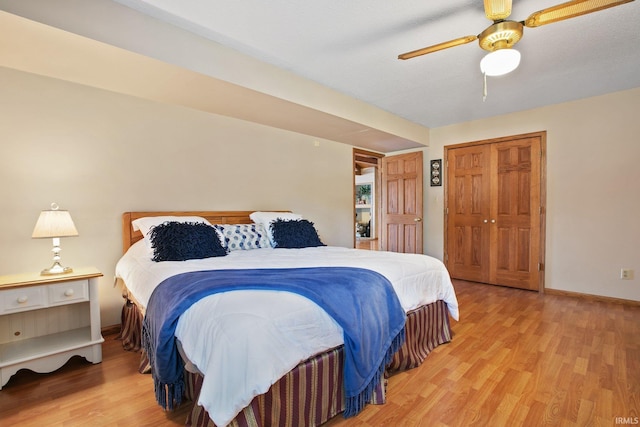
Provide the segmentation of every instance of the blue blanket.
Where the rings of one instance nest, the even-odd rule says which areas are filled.
[[[248,289],[288,291],[299,294],[313,301],[326,311],[344,330],[344,390],[346,398],[344,416],[349,417],[359,413],[370,399],[376,386],[380,383],[385,367],[404,341],[405,314],[391,284],[384,276],[370,270],[344,267],[319,267],[315,268],[233,270],[215,270],[184,273],[168,278],[156,287],[149,300],[142,328],[142,345],[148,355],[153,377],[157,401],[165,410],[180,405],[184,389],[183,374],[183,362],[178,352],[174,335],[180,315],[201,298],[219,292]]]

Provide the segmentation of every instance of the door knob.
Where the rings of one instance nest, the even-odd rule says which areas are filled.
[[[488,221],[489,220],[485,219],[484,218],[483,223],[488,223]]]
[[[415,223],[416,222],[419,222],[423,220],[420,218],[414,218]]]
[[[496,223],[496,220],[495,219],[491,219],[491,223]]]

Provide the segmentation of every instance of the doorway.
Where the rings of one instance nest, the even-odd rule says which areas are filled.
[[[390,156],[353,148],[354,182],[353,192],[355,201],[354,209],[355,225],[355,247],[361,249],[380,250],[407,253],[423,253],[423,226],[422,222],[423,198],[423,153],[420,151]]]
[[[379,250],[379,237],[380,229],[379,225],[380,215],[380,163],[384,155],[379,153],[371,152],[354,148],[353,153],[354,177],[354,211],[355,225],[354,229],[355,241],[355,248],[360,249]]]
[[[546,132],[533,133],[468,143],[445,147],[444,156],[446,160],[445,201],[445,263],[452,278],[540,291],[544,290],[544,269],[546,184],[545,173]]]

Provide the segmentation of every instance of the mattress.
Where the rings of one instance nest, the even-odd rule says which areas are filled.
[[[316,354],[343,344],[342,330],[331,317],[311,301],[295,294],[273,291],[234,291],[206,297],[187,310],[180,318],[176,332],[183,353],[196,370],[205,374],[198,404],[204,407],[217,425],[225,425],[256,396],[266,392],[273,383],[301,362]],[[333,247],[319,247],[299,249],[276,249],[270,248],[233,251],[224,257],[174,262],[153,262],[147,246],[142,241],[133,245],[116,265],[116,276],[122,279],[137,302],[144,308],[156,286],[169,277],[183,272],[216,269],[285,268],[335,266],[367,268],[379,272],[391,282],[405,312],[441,299],[445,302],[451,316],[458,320],[458,305],[447,270],[439,260],[423,255],[371,251]]]

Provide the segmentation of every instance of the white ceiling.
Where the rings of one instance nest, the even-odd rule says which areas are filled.
[[[564,102],[632,88],[640,87],[640,2],[633,2],[587,15],[533,29],[526,28],[523,38],[516,46],[523,56],[519,68],[507,76],[488,78],[488,98],[482,101],[483,80],[478,64],[485,53],[476,42],[405,61],[397,60],[397,54],[468,35],[476,35],[492,23],[484,15],[483,2],[479,0],[420,1],[356,0],[269,0],[220,1],[212,0],[116,0],[120,3],[203,36],[248,55],[292,72],[414,122],[432,128]],[[510,20],[523,20],[535,11],[557,4],[558,0],[515,0]]]

